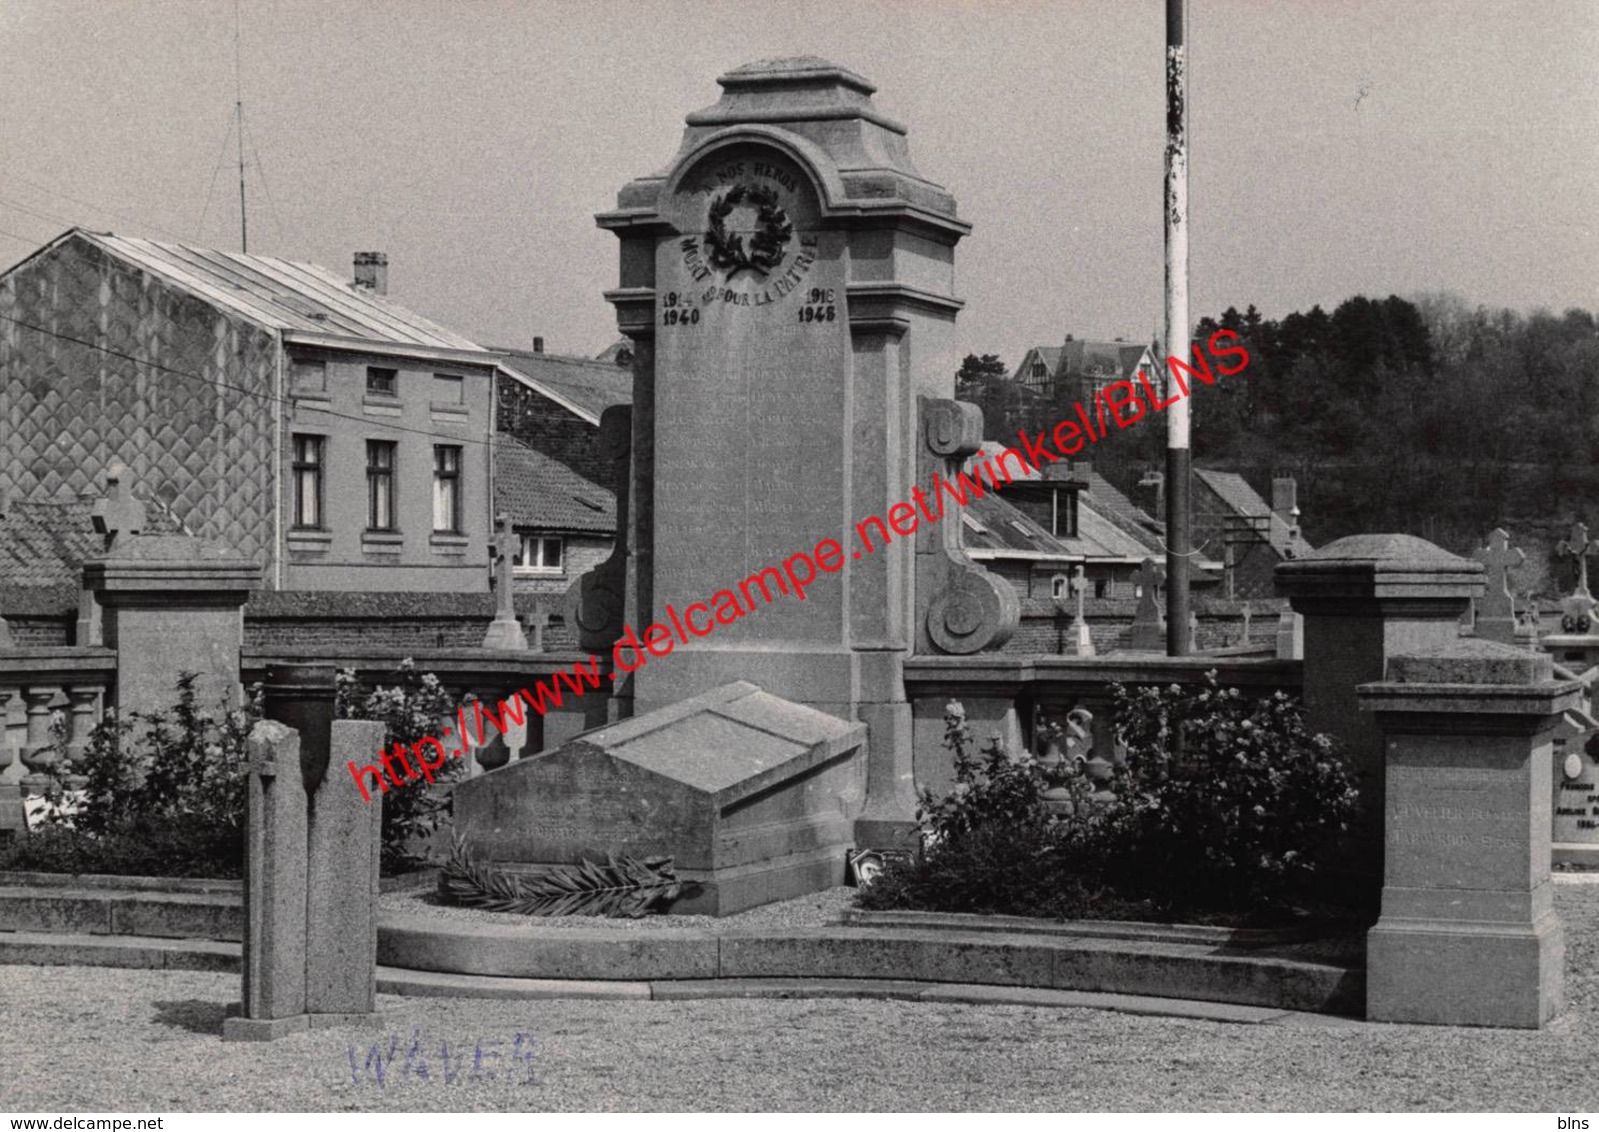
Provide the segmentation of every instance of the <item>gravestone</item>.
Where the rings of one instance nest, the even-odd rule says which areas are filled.
[[[1516,644],[1517,628],[1510,573],[1525,563],[1526,557],[1522,550],[1511,547],[1508,532],[1496,528],[1488,537],[1487,545],[1473,553],[1474,558],[1483,563],[1486,570],[1486,591],[1476,604],[1476,636],[1506,644]]]
[[[460,783],[453,794],[457,826],[477,857],[523,868],[606,860],[607,854],[672,857],[680,879],[699,885],[670,906],[670,913],[723,915],[843,883],[846,850],[853,842],[853,816],[865,784],[858,755],[866,728],[763,692],[749,683],[736,682],[640,716],[586,733],[550,751]]]
[[[302,760],[300,734],[278,721],[258,722],[248,740],[249,799],[246,831],[245,916],[242,999],[224,1020],[223,1040],[260,1042],[307,1030],[375,1021],[377,918],[382,800],[365,801],[351,776],[342,773],[320,776]],[[381,722],[340,720],[330,726],[330,756],[336,765],[373,763],[386,737]]]
[[[1561,600],[1560,631],[1543,637],[1542,646],[1560,663],[1581,672],[1599,663],[1599,604],[1589,592],[1587,562],[1588,555],[1599,545],[1590,540],[1587,526],[1581,522],[1573,526],[1570,538],[1557,545],[1557,552],[1561,557],[1575,559],[1577,576],[1573,591]]]
[[[1085,617],[1086,580],[1083,565],[1077,565],[1074,569],[1072,582],[1075,599],[1075,616],[1068,631],[1070,642],[1070,653],[1077,656],[1090,657],[1096,655],[1089,626]]]
[[[625,518],[614,558],[568,592],[584,648],[610,647],[631,627],[639,634],[701,608],[712,630],[680,640],[670,656],[617,675],[615,697],[621,715],[651,712],[737,680],[869,728],[870,791],[858,830],[865,844],[914,824],[910,714],[902,671],[928,619],[944,615],[917,586],[917,549],[928,528],[861,546],[855,525],[910,499],[919,455],[919,398],[953,398],[954,246],[968,231],[949,193],[921,175],[909,158],[905,128],[875,107],[867,80],[819,58],[804,57],[755,62],[720,76],[721,101],[688,117],[679,150],[663,172],[630,182],[598,223],[620,238],[620,287],[608,293],[635,354]],[[801,599],[778,570],[825,539],[839,540],[843,557],[836,569],[818,570]],[[969,598],[987,591],[957,588],[956,624],[966,626]],[[967,584],[958,568],[944,581]]]
[[[1550,875],[1550,765],[1553,733],[1581,696],[1578,682],[1556,678],[1550,659],[1492,641],[1453,638],[1417,654],[1390,656],[1383,681],[1359,686],[1360,708],[1373,714],[1385,738],[1384,877],[1380,918],[1367,937],[1367,1016],[1382,1021],[1538,1028],[1559,1012],[1563,997],[1564,935],[1552,902]]]
[[[501,514],[497,518],[495,574],[496,614],[487,629],[482,644],[482,648],[512,651],[526,651],[527,645],[524,631],[516,616],[514,602],[512,563],[518,548],[518,540],[508,516]]]
[[[1165,571],[1151,558],[1146,558],[1141,565],[1139,576],[1139,604],[1129,633],[1128,648],[1137,651],[1166,651],[1166,620],[1157,596],[1157,590],[1165,581]]]

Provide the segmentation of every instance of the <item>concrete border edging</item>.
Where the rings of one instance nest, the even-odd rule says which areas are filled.
[[[840,926],[763,930],[640,929],[628,931],[574,928],[544,929],[392,917],[379,926],[379,965],[413,971],[510,979],[647,982],[746,979],[860,980],[1020,987],[1162,997],[1173,997],[1284,1010],[1360,1014],[1364,1011],[1364,972],[1356,967],[1219,949],[1211,945],[950,930]]]

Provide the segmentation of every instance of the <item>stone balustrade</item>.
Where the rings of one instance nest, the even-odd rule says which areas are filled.
[[[972,656],[914,657],[905,663],[905,682],[912,706],[915,785],[942,794],[953,785],[952,754],[943,746],[945,705],[952,699],[962,703],[974,739],[980,744],[996,733],[1012,751],[1032,746],[1034,721],[1038,718],[1062,722],[1077,708],[1091,714],[1092,750],[1106,756],[1115,751],[1112,685],[1155,686],[1199,684],[1214,669],[1220,683],[1264,696],[1279,690],[1300,694],[1303,668],[1301,661],[1274,658],[1201,656],[1171,657],[1147,654],[1114,654],[1097,657],[1012,657],[1001,653]]]
[[[500,701],[589,659],[585,653],[515,653],[477,648],[352,650],[341,649],[300,649],[288,654],[248,651],[242,657],[243,681],[246,686],[262,681],[267,687],[268,714],[302,730],[302,752],[317,751],[317,739],[332,717],[332,679],[336,669],[353,668],[366,687],[394,685],[400,662],[410,657],[418,673],[433,673],[455,697],[471,696],[489,708],[497,709]],[[473,777],[523,757],[555,747],[583,731],[609,722],[609,660],[601,659],[601,678],[605,686],[578,698],[563,684],[561,704],[542,715],[525,709],[525,724],[503,738],[487,725],[483,744],[467,743],[471,753],[469,775]],[[285,714],[274,709],[274,681],[287,680],[302,688],[302,709],[316,701],[326,702],[319,728],[299,708]],[[455,720],[440,720],[438,734],[449,751],[457,744],[444,736],[455,732]],[[469,730],[475,730],[474,713],[469,702],[465,712]],[[322,685],[320,694],[308,691],[312,682]]]
[[[102,648],[44,647],[0,650],[0,832],[24,829],[24,798],[44,793],[60,758],[51,724],[59,712],[65,723],[68,786],[81,785],[82,780],[69,769],[80,761],[91,731],[103,716],[107,691],[116,677],[116,652]]]

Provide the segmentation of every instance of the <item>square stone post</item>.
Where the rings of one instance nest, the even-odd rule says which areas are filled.
[[[1380,1021],[1540,1028],[1563,1005],[1564,933],[1553,908],[1550,876],[1552,736],[1564,713],[1581,699],[1580,683],[1554,680],[1551,659],[1490,641],[1459,640],[1426,656],[1396,656],[1387,663],[1387,680],[1359,687],[1360,707],[1372,715],[1386,737],[1385,870],[1380,920],[1367,936],[1367,1016]]]
[[[117,669],[113,695],[118,711],[162,711],[173,706],[177,676],[186,671],[200,674],[195,689],[201,705],[237,702],[239,682],[239,655],[243,637],[242,606],[260,579],[260,567],[215,545],[184,536],[149,536],[119,537],[106,557],[84,563],[84,585],[102,611],[104,646],[117,650],[122,660]]]
[[[386,728],[377,721],[333,721],[329,745],[336,765],[307,795],[297,731],[269,719],[257,724],[250,737],[242,1008],[231,1008],[223,1029],[224,1041],[272,1040],[291,1033],[376,1020],[375,987],[382,795],[363,800],[346,764],[373,764],[381,754]]]
[[[1412,535],[1352,535],[1276,568],[1277,586],[1303,618],[1303,698],[1307,728],[1333,736],[1356,777],[1361,796],[1361,810],[1352,830],[1346,869],[1375,883],[1381,874],[1383,794],[1384,790],[1382,736],[1373,717],[1360,711],[1357,686],[1384,679],[1388,660],[1397,655],[1430,653],[1450,648],[1459,638],[1459,619],[1482,588],[1483,565],[1451,554]]]

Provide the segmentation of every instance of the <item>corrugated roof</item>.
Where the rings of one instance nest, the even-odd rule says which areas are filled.
[[[1280,516],[1275,513],[1263,497],[1238,473],[1195,468],[1194,472],[1223,502],[1237,514],[1254,518],[1270,518],[1269,541],[1278,554],[1286,558],[1299,558],[1311,553],[1315,549]]]
[[[83,562],[106,551],[106,536],[95,531],[92,519],[93,498],[81,497],[63,501],[9,501],[0,515],[0,586],[21,588],[79,586]],[[144,500],[146,515],[144,532],[152,534],[188,533],[163,505],[151,500]]]
[[[497,348],[495,353],[504,355],[501,369],[531,388],[561,402],[593,423],[597,423],[601,412],[612,405],[632,403],[632,369],[607,361]]]
[[[494,481],[495,513],[509,515],[514,526],[543,530],[604,534],[614,534],[616,527],[616,502],[613,492],[587,479],[563,463],[504,432],[496,433],[494,453]]]
[[[36,254],[43,254],[71,238],[83,240],[202,299],[261,326],[285,332],[358,339],[370,342],[436,349],[489,353],[472,341],[372,292],[357,288],[341,276],[319,265],[95,232],[74,227]]]

